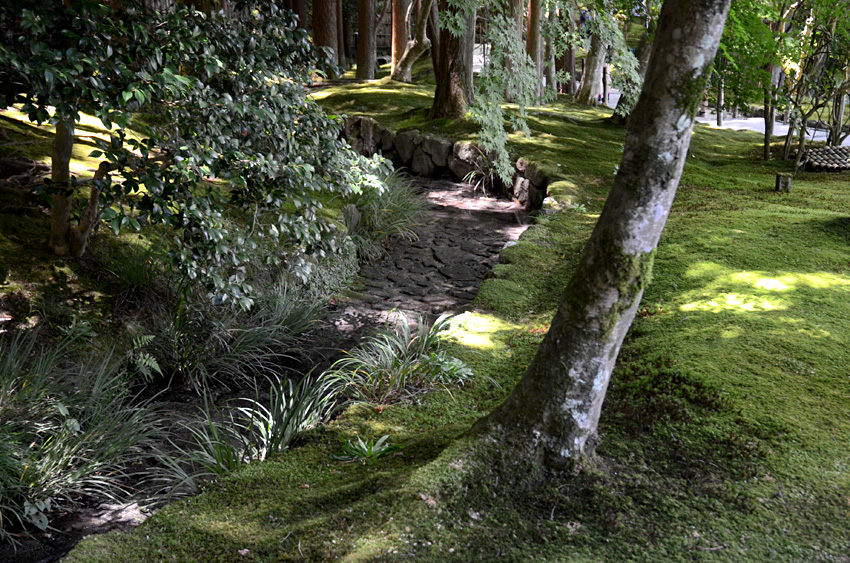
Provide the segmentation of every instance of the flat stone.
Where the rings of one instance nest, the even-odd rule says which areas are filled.
[[[468,252],[456,247],[446,247],[438,246],[433,248],[433,252],[435,256],[443,265],[456,264],[464,264],[474,260]]]

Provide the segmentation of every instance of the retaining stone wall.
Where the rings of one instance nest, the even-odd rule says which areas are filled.
[[[479,172],[478,180],[483,178],[489,184],[484,187],[516,200],[529,211],[540,209],[547,193],[548,179],[533,164],[521,158],[515,165],[515,173],[511,185],[506,185],[494,175],[486,173],[489,166],[481,150],[471,142],[455,142],[424,134],[417,130],[407,130],[398,133],[369,117],[353,116],[347,118],[344,127],[344,135],[355,150],[368,156],[378,153],[389,159],[398,167],[406,167],[412,174],[433,178],[451,177],[457,181],[463,181],[470,172]]]

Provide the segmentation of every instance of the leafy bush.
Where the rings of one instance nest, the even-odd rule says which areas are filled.
[[[436,385],[462,384],[472,379],[473,374],[462,362],[445,354],[440,349],[440,333],[447,329],[449,315],[442,315],[431,326],[420,316],[416,319],[417,331],[412,330],[406,314],[400,313],[396,325],[386,327],[332,366],[327,375],[338,382],[344,392],[352,396],[355,400],[383,404],[404,398],[414,392],[414,385],[426,389]]]
[[[0,520],[0,539],[13,540],[12,533],[34,527],[44,531],[49,524],[47,512],[58,505],[74,505],[92,496],[113,498],[127,494],[122,482],[142,445],[159,432],[151,404],[129,394],[126,380],[109,353],[82,366],[66,367],[65,362],[74,340],[66,339],[51,348],[36,348],[37,332],[0,335],[0,506],[3,516]]]

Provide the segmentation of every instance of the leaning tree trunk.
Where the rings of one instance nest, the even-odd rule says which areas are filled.
[[[375,0],[358,0],[358,28],[357,61],[356,78],[361,79],[374,79],[375,75],[376,59],[375,7]]]
[[[51,179],[54,188],[64,191],[52,195],[53,201],[51,213],[51,233],[49,246],[52,252],[59,256],[67,256],[71,254],[71,233],[70,214],[72,203],[72,196],[70,190],[70,162],[72,155],[74,140],[74,130],[73,123],[68,123],[60,120],[56,125],[56,133],[52,144]]]
[[[633,116],[619,171],[607,201],[576,270],[560,300],[559,307],[548,332],[526,374],[503,405],[477,424],[473,430],[500,449],[514,451],[517,457],[555,469],[574,468],[593,453],[597,437],[597,426],[608,383],[621,343],[632,322],[651,273],[654,254],[673,201],[686,159],[697,107],[705,87],[708,67],[715,56],[731,0],[668,0],[663,5],[647,78]]]
[[[425,51],[430,48],[431,44],[427,36],[427,28],[428,22],[431,16],[431,7],[434,0],[424,0],[420,10],[416,21],[414,38],[407,42],[405,50],[397,64],[394,68],[391,75],[391,79],[407,83],[412,82],[412,69],[414,64]]]
[[[580,86],[576,99],[576,103],[587,105],[596,105],[602,92],[602,73],[605,62],[607,47],[598,35],[594,34],[591,38],[591,45],[585,61],[584,69]]]

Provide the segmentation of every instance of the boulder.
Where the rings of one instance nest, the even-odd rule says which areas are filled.
[[[423,151],[429,155],[435,166],[443,168],[448,167],[448,158],[453,149],[452,143],[443,139],[432,137],[423,137],[421,146]]]
[[[396,136],[395,147],[403,164],[405,165],[409,165],[413,157],[414,149],[421,145],[422,140],[422,136],[418,130],[412,130],[399,133]]]
[[[417,146],[414,150],[411,160],[410,167],[413,174],[426,177],[432,177],[435,171],[435,166],[430,156],[425,152],[421,146]]]
[[[449,159],[448,164],[449,169],[458,181],[464,181],[467,177],[469,173],[475,170],[475,166],[463,160],[453,156]]]

